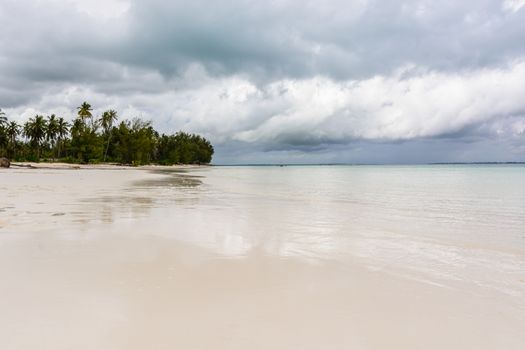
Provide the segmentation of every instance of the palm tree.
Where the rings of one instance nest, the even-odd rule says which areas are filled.
[[[60,158],[61,145],[63,141],[67,135],[69,131],[70,124],[65,121],[61,116],[57,121],[56,133],[57,139],[57,157]]]
[[[37,115],[33,118],[30,118],[28,122],[25,123],[23,132],[25,136],[30,139],[31,144],[36,148],[37,152],[37,161],[41,160],[40,159],[40,151],[41,141],[45,138],[46,134],[46,122],[43,116]]]
[[[6,132],[5,126],[6,126],[8,122],[6,116],[5,118],[5,114],[0,108],[0,152],[3,153],[4,149],[8,144],[8,138]]]
[[[17,137],[20,133],[20,125],[18,125],[16,121],[12,121],[7,125],[6,130],[6,132],[9,139],[10,145],[12,152],[12,157],[15,158],[16,152],[16,139]]]
[[[70,128],[71,137],[73,138],[76,136],[78,137],[85,128],[85,126],[81,119],[80,118],[76,118],[73,122]]]
[[[77,107],[78,112],[78,116],[84,121],[87,119],[92,117],[92,112],[91,114],[92,109],[91,105],[89,103],[85,102],[83,102],[81,106]]]
[[[8,123],[6,116],[5,118],[5,114],[1,109],[0,107],[0,127],[1,127],[7,124],[7,121]]]
[[[114,124],[114,122],[116,122],[118,118],[117,112],[114,110],[108,110],[103,113],[101,118],[100,119],[100,124],[104,130],[104,134],[106,135],[107,139],[107,143],[104,155],[104,163],[106,160],[108,151],[111,138],[111,130]]]
[[[57,131],[58,125],[56,117],[53,113],[52,115],[48,117],[47,122],[47,126],[45,131],[46,133],[46,140],[50,143],[51,147],[51,149],[56,148],[56,144],[55,142],[57,135]]]

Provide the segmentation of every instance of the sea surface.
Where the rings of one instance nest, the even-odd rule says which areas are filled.
[[[284,166],[211,167],[136,185],[137,190],[148,190],[153,209],[147,214],[149,218],[171,218],[170,223],[193,222],[191,230],[170,232],[175,238],[203,246],[229,257],[241,257],[255,250],[271,255],[283,257],[291,256],[312,261],[359,261],[374,269],[378,269],[438,284],[461,282],[477,284],[516,296],[525,294],[525,165],[420,165],[414,166]]]

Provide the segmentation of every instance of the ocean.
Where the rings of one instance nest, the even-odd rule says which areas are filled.
[[[171,222],[188,221],[195,223],[193,229],[173,233],[173,237],[207,247],[227,256],[242,256],[255,249],[274,256],[289,256],[310,260],[360,261],[373,269],[380,269],[445,284],[456,281],[476,283],[517,295],[524,295],[525,285],[525,165],[415,165],[410,166],[270,166],[210,167],[179,175],[184,181],[159,186],[154,197],[164,203],[149,213],[156,218],[171,217]]]

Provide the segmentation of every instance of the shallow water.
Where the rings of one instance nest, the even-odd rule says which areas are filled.
[[[158,226],[190,222],[192,227],[179,231],[159,230],[160,234],[205,247],[228,257],[241,257],[255,250],[273,256],[304,259],[312,262],[330,260],[341,262],[357,261],[369,267],[445,285],[459,281],[478,284],[517,296],[525,294],[525,166],[440,166],[303,166],[281,167],[216,167],[135,183],[135,191],[146,190],[154,202],[148,210],[147,226],[152,219]]]
[[[139,170],[10,170],[0,172],[0,295],[0,340],[6,349],[59,349],[74,348],[137,349],[150,347],[160,338],[156,347],[168,349],[178,345],[188,348],[321,348],[406,349],[433,348],[522,349],[525,343],[525,181],[525,166],[432,166],[301,166],[279,167],[206,167],[190,170],[148,172]],[[60,337],[61,330],[67,326],[72,336]]]

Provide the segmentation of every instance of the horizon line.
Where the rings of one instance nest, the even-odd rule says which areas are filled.
[[[209,165],[216,166],[289,166],[399,166],[422,165],[525,165],[525,161],[481,161],[479,162],[432,162],[410,163],[222,163],[216,164],[212,163]]]

